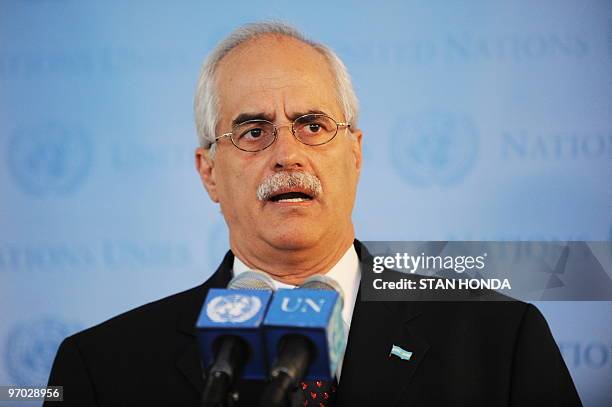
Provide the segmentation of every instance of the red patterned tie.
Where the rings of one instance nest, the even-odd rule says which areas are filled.
[[[335,379],[334,382],[324,381],[305,381],[300,383],[301,388],[304,395],[303,407],[311,407],[313,406],[320,407],[334,406],[337,389],[337,383]]]

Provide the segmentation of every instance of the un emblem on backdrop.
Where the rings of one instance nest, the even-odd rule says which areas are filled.
[[[34,195],[41,196],[52,194],[64,194],[74,191],[86,177],[91,167],[93,151],[92,144],[89,138],[80,130],[52,123],[37,126],[17,129],[11,136],[7,150],[7,160],[11,174],[19,187],[26,192]]]
[[[394,129],[391,138],[391,150],[392,164],[402,179],[411,184],[419,186],[427,186],[431,185],[448,186],[456,183],[463,179],[469,171],[473,168],[478,151],[478,143],[479,139],[477,127],[469,117],[445,112],[427,112],[401,117]]]
[[[69,324],[54,318],[45,318],[39,320],[18,323],[13,329],[8,331],[6,345],[5,364],[7,372],[16,385],[46,385],[56,352],[62,340],[80,329],[77,324]]]
[[[239,294],[232,294],[219,296],[211,300],[207,306],[206,312],[208,317],[214,322],[221,323],[231,322],[232,323],[241,323],[247,321],[256,315],[261,308],[262,304],[261,300],[255,296],[250,296]]]

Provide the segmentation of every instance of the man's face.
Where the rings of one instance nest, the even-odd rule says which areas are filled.
[[[214,161],[209,158],[206,151],[198,148],[196,165],[212,200],[218,202],[229,228],[232,247],[240,247],[242,252],[248,247],[260,247],[264,244],[283,250],[308,248],[326,241],[345,240],[347,235],[354,236],[351,216],[361,164],[361,132],[354,130],[354,138],[342,127],[331,142],[318,146],[303,145],[291,133],[290,126],[279,128],[278,139],[267,149],[257,152],[246,152],[236,149],[229,138],[223,138],[218,143]],[[217,135],[232,131],[232,122],[244,115],[268,120],[278,125],[288,124],[301,115],[316,111],[323,112],[338,122],[344,122],[346,118],[338,102],[335,81],[325,58],[312,47],[291,38],[273,35],[267,35],[242,44],[223,58],[217,69],[217,87],[220,117],[217,126]],[[266,178],[280,171],[302,171],[316,176],[321,181],[322,193],[311,200],[293,202],[268,200],[262,201],[257,198],[257,189]]]

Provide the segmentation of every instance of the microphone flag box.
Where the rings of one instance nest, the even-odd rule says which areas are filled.
[[[338,293],[332,290],[296,289],[278,289],[273,298],[264,321],[264,332],[269,365],[272,365],[278,354],[279,346],[284,335],[295,334],[307,337],[314,346],[316,354],[306,374],[305,380],[333,380],[341,356],[345,345],[344,324],[341,317],[342,301]]]
[[[243,340],[248,346],[248,357],[243,372],[242,377],[246,379],[266,379],[268,372],[267,360],[264,353],[265,346],[262,329],[263,322],[273,291],[246,289],[218,289],[214,288],[209,290],[196,323],[196,333],[201,356],[204,368],[207,369],[214,361],[216,350],[220,343],[219,339],[224,336],[236,336]]]

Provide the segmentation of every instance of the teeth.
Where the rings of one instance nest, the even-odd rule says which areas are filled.
[[[306,201],[309,199],[301,198],[292,198],[288,199],[281,199],[276,202],[299,202]]]

